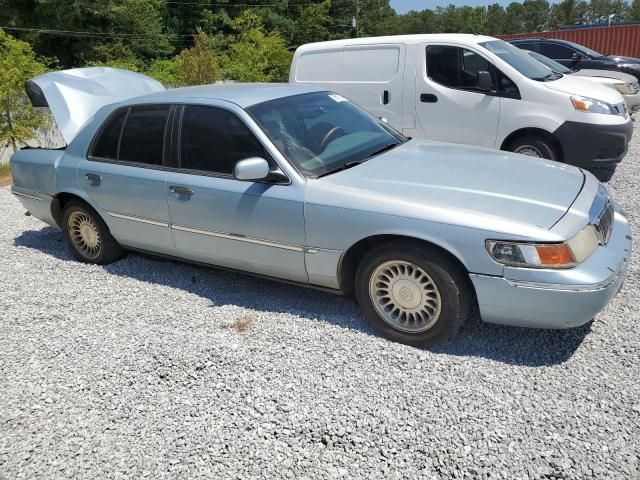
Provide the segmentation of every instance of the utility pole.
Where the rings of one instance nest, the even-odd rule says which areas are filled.
[[[359,36],[359,0],[356,0],[355,9],[355,15],[352,17],[351,26],[355,31],[355,37],[358,38]]]

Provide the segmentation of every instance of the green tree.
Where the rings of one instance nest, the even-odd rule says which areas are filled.
[[[198,28],[198,32],[195,38],[193,47],[183,50],[176,59],[176,67],[183,83],[187,85],[200,85],[213,83],[221,78],[221,70],[219,61],[215,46],[215,40]]]
[[[234,27],[239,32],[229,46],[229,50],[224,62],[224,71],[227,78],[242,82],[275,82],[286,81],[289,70],[291,55],[282,36],[276,30],[265,34],[260,17],[251,11],[246,11],[234,21]]]
[[[11,145],[15,150],[19,144],[34,137],[37,128],[43,126],[44,118],[35,112],[29,103],[24,92],[24,81],[45,72],[47,68],[43,61],[36,56],[28,43],[15,39],[0,29],[0,146]]]
[[[505,20],[504,33],[518,33],[525,32],[523,19],[524,9],[523,5],[521,3],[513,2],[506,7],[505,12]]]
[[[504,8],[499,4],[495,3],[487,6],[487,22],[486,26],[485,31],[488,35],[495,35],[499,34],[504,33],[505,28],[506,14]]]
[[[629,15],[631,20],[640,20],[640,0],[633,0],[633,2],[631,5],[630,9],[630,13]]]
[[[166,87],[177,87],[182,85],[184,81],[183,77],[180,73],[178,67],[178,63],[176,59],[157,59],[152,62],[144,72],[144,73],[160,82]]]

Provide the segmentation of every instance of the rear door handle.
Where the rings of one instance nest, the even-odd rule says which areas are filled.
[[[388,90],[384,90],[383,95],[383,104],[386,105],[389,103],[389,92]]]
[[[85,177],[92,185],[99,185],[101,182],[102,178],[100,175],[93,173],[87,173],[86,172]]]
[[[170,186],[169,189],[170,192],[179,195],[193,196],[194,192],[189,188],[181,186]]]
[[[424,103],[436,103],[438,100],[437,96],[433,94],[429,94],[423,93],[420,96],[420,101]]]

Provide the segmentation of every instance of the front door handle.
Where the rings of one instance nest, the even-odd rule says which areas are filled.
[[[93,173],[87,173],[86,172],[85,177],[91,184],[96,186],[100,185],[102,178],[100,175]]]
[[[420,96],[420,101],[423,103],[436,103],[438,100],[437,96],[433,94],[429,94],[423,93]]]
[[[193,196],[194,192],[190,189],[186,187],[180,186],[170,186],[169,189],[170,192],[178,195]]]

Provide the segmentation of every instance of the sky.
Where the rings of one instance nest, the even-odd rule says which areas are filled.
[[[391,6],[399,13],[405,13],[411,10],[415,10],[434,9],[439,6],[443,6],[444,7],[450,4],[458,6],[463,6],[468,5],[473,6],[490,5],[488,4],[498,3],[505,6],[515,0],[390,0]]]

